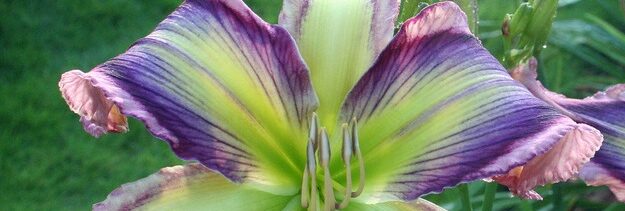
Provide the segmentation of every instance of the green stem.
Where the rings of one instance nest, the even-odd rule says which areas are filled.
[[[485,188],[484,195],[484,199],[482,209],[482,211],[491,211],[493,206],[495,195],[498,185],[494,182],[488,182],[490,183],[486,183]]]
[[[465,183],[458,186],[458,191],[459,189],[461,201],[463,208],[462,210],[467,211],[473,211],[470,200],[469,189],[468,184]]]
[[[554,210],[560,210],[563,208],[562,204],[561,189],[559,185],[555,184],[553,184],[552,187],[553,196],[553,200]]]

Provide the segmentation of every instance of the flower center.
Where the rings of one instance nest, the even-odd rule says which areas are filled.
[[[326,128],[319,128],[319,120],[317,115],[313,113],[307,147],[307,160],[303,175],[301,194],[301,205],[305,208],[311,208],[308,210],[317,210],[317,198],[319,189],[323,190],[324,210],[342,209],[347,207],[351,198],[356,198],[361,194],[364,188],[365,174],[364,163],[359,146],[357,124],[354,118],[350,124],[342,123],[342,136],[343,142],[341,154],[346,171],[346,183],[345,183],[343,200],[339,203],[334,196],[334,187],[332,177],[329,166],[331,155],[330,144]],[[357,190],[353,193],[352,187],[351,162],[352,156],[357,157],[359,164],[359,174],[360,178]],[[317,181],[317,165],[319,164],[323,173],[323,185],[318,187]]]

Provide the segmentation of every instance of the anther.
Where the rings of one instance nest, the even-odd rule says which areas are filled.
[[[319,131],[319,122],[318,115],[315,113],[313,113],[312,116],[309,133],[309,142],[314,142],[315,148],[317,148],[317,144],[316,144]]]
[[[335,200],[332,179],[329,167],[329,162],[331,157],[330,146],[328,135],[326,129],[322,127],[321,131],[320,152],[320,162],[324,172],[324,210],[329,211],[334,210],[335,206]]]

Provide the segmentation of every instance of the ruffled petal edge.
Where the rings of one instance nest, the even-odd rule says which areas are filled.
[[[85,131],[94,136],[98,137],[106,133],[112,132],[117,133],[128,131],[127,118],[121,114],[119,107],[112,102],[100,88],[94,86],[92,74],[84,73],[79,70],[74,70],[66,72],[62,76],[59,85],[62,95],[71,110],[80,116],[80,121],[83,125]]]
[[[533,191],[535,187],[569,180],[577,175],[581,167],[590,160],[599,149],[603,141],[603,137],[599,131],[594,128],[584,124],[578,124],[577,127],[569,132],[554,145],[550,150],[543,154],[535,157],[526,164],[515,168],[505,175],[493,177],[493,180],[508,187],[513,194],[526,199],[541,200],[542,198],[537,192]]]

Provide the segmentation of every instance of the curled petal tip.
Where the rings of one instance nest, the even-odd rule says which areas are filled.
[[[533,58],[527,63],[521,65],[510,71],[512,77],[523,84],[537,97],[548,103],[555,108],[561,113],[576,121],[586,123],[600,131],[592,129],[588,126],[584,127],[586,134],[599,134],[593,136],[600,137],[599,131],[605,136],[600,150],[592,156],[592,160],[581,169],[580,173],[580,177],[590,185],[596,186],[603,185],[607,185],[621,201],[625,200],[625,174],[623,162],[625,158],[622,145],[625,135],[622,118],[625,118],[625,84],[621,84],[615,85],[582,100],[576,99],[572,99],[560,94],[552,92],[543,87],[540,82],[536,79],[536,62]]]
[[[102,90],[94,85],[92,81],[92,76],[88,73],[84,73],[79,70],[72,70],[63,74],[59,83],[59,87],[63,97],[71,110],[80,116],[80,121],[83,125],[84,129],[90,134],[97,137],[109,132],[117,132],[115,133],[126,132],[128,129],[127,120],[125,116],[121,114],[120,110],[112,101],[107,98]]]
[[[526,199],[541,200],[542,198],[536,192],[532,190],[536,187],[551,183],[566,181],[572,178],[579,172],[580,168],[590,160],[599,149],[604,138],[599,131],[594,128],[584,124],[579,124],[562,138],[548,151],[544,154],[536,157],[523,166],[515,168],[505,175],[493,177],[494,181],[509,187],[510,191],[515,195]]]

